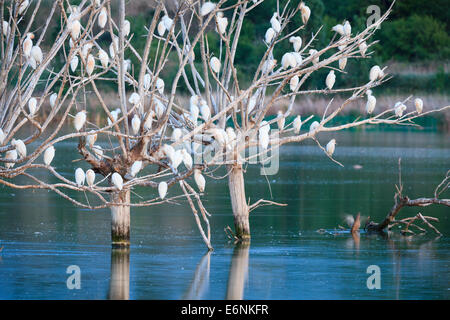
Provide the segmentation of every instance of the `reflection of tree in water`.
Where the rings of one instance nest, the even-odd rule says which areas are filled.
[[[249,254],[250,242],[243,242],[237,244],[234,249],[232,257],[228,280],[227,289],[226,299],[233,300],[242,300],[244,295],[244,286],[247,279],[249,259]]]
[[[188,289],[184,294],[183,299],[190,300],[195,300],[202,299],[209,286],[210,262],[211,251],[207,251],[198,264],[195,272],[194,277]]]
[[[129,267],[130,263],[130,252],[129,248],[121,248],[119,249],[112,249],[111,254],[111,270],[110,283],[108,295],[108,299],[115,300],[129,300],[130,269]]]

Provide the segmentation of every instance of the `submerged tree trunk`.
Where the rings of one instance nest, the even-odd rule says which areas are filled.
[[[112,194],[112,202],[124,205],[112,206],[111,209],[111,238],[113,247],[129,247],[130,243],[130,205],[125,205],[130,203],[130,190],[123,190],[123,191]]]
[[[242,165],[234,165],[227,168],[231,171],[228,177],[228,181],[232,206],[233,213],[234,217],[235,231],[236,236],[241,240],[246,240],[250,239],[249,209],[246,201],[244,180],[243,171]]]

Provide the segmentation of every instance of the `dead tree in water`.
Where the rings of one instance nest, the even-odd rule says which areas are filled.
[[[413,226],[421,232],[425,232],[425,229],[421,228],[413,223],[417,221],[422,222],[430,228],[436,233],[440,235],[441,234],[438,229],[433,226],[430,222],[439,222],[438,218],[423,215],[419,212],[416,216],[407,218],[400,220],[395,219],[400,210],[405,207],[425,207],[434,204],[442,205],[450,207],[450,199],[441,199],[440,196],[449,189],[450,183],[450,170],[447,172],[445,177],[434,190],[434,197],[428,198],[423,198],[411,199],[407,196],[403,194],[403,184],[401,176],[401,159],[399,159],[399,180],[394,197],[395,203],[386,217],[381,223],[376,223],[371,221],[366,224],[365,230],[379,232],[389,228],[389,229],[396,225],[404,225],[405,229],[401,232],[405,234],[414,233],[408,228]]]

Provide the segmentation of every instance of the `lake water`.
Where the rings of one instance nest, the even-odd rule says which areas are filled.
[[[110,214],[108,210],[90,211],[77,208],[49,191],[26,192],[0,187],[0,246],[5,247],[0,254],[0,299],[105,299],[109,298],[152,299],[450,299],[450,210],[445,207],[407,208],[401,211],[400,217],[412,216],[420,212],[438,217],[440,221],[436,226],[445,235],[438,237],[431,232],[421,236],[405,237],[397,233],[384,237],[362,232],[358,240],[347,233],[333,234],[332,230],[343,224],[345,215],[359,213],[380,222],[392,206],[398,170],[397,161],[401,156],[405,193],[411,197],[432,196],[434,189],[450,167],[450,136],[443,134],[417,131],[405,132],[354,131],[337,134],[336,159],[345,164],[343,169],[327,159],[318,148],[311,144],[293,145],[282,148],[279,174],[265,178],[256,167],[249,168],[246,177],[247,196],[253,201],[262,198],[287,203],[288,207],[262,207],[251,213],[252,240],[249,246],[236,246],[229,242],[223,230],[228,225],[233,226],[226,182],[208,179],[205,205],[212,215],[211,220],[214,252],[207,254],[190,210],[184,204],[132,209],[131,247],[129,254],[110,250]],[[70,161],[77,158],[72,144],[57,145],[56,168],[72,179],[75,164]],[[371,265],[379,266],[381,273],[381,290],[368,290],[366,268]],[[81,289],[68,290],[66,268],[71,265],[79,266],[81,273]],[[320,140],[326,142],[331,136],[321,135]],[[317,233],[317,229],[327,229],[328,233]],[[358,171],[353,165],[363,166]]]

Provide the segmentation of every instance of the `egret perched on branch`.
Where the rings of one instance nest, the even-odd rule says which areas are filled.
[[[3,32],[3,36],[6,38],[10,31],[10,27],[8,22],[4,20],[3,19],[2,28]]]
[[[5,157],[5,159],[12,160],[17,160],[18,156],[16,149],[12,149],[14,150],[7,151]],[[6,168],[8,169],[12,168],[15,164],[14,162],[5,163]]]
[[[301,2],[300,7],[302,19],[303,24],[307,24],[308,21],[310,17],[311,13],[311,11],[309,7],[304,4],[304,2]]]
[[[89,76],[91,75],[95,67],[95,60],[94,58],[90,53],[87,59],[86,70]]]
[[[115,172],[112,175],[111,180],[114,185],[118,190],[122,190],[123,188],[123,179],[121,175],[119,173]]]
[[[3,145],[4,139],[5,141],[6,136],[3,130],[0,128],[0,145]]]
[[[264,62],[262,72],[266,74],[267,73],[271,72],[273,70],[277,63],[277,61],[278,60],[269,58],[269,59]]]
[[[210,65],[212,69],[215,73],[219,73],[220,72],[221,64],[220,60],[216,57],[212,57],[210,61]]]
[[[44,164],[48,166],[50,165],[55,155],[55,150],[54,146],[51,146],[47,148],[44,153]]]
[[[288,69],[289,67],[294,68],[296,67],[297,63],[294,55],[293,54],[288,52],[283,55],[281,63],[283,69]]]
[[[293,123],[294,133],[297,134],[300,132],[301,126],[302,125],[301,116],[299,115],[294,119]]]
[[[172,28],[173,22],[173,18],[172,20],[169,16],[165,15],[161,20],[164,25],[164,26],[166,30],[170,30]]]
[[[193,165],[193,160],[191,156],[186,150],[187,149],[182,149],[181,151],[183,162],[185,166],[188,170],[191,170]]]
[[[351,26],[349,22],[350,21],[345,21],[344,25],[343,27],[345,36],[350,36],[351,34]]]
[[[112,117],[113,122],[111,120],[109,117],[107,118],[108,124],[109,127],[114,121],[115,123],[118,119],[118,117],[121,112],[120,108],[118,108],[110,112]]]
[[[86,181],[89,187],[92,187],[94,185],[95,179],[95,172],[91,169],[90,169],[86,171]]]
[[[270,126],[266,121],[262,121],[260,127],[258,131],[258,136],[261,147],[265,150],[266,150],[269,144],[269,138]]]
[[[99,49],[98,54],[98,56],[100,60],[103,67],[103,68],[107,68],[109,63],[109,57],[107,53],[103,49]]]
[[[200,192],[204,192],[205,188],[206,182],[205,178],[204,178],[199,169],[195,169],[194,174],[194,179],[198,187]]]
[[[58,95],[57,93],[53,93],[50,97],[49,100],[51,108],[55,108],[54,107],[56,103],[57,97],[58,99]]]
[[[93,45],[91,42],[89,42],[85,44],[82,47],[81,52],[81,56],[85,59],[87,58],[88,54],[89,54],[91,49],[92,49]]]
[[[309,131],[310,135],[315,134],[315,133],[320,126],[320,123],[318,121],[314,121],[310,126],[310,127]]]
[[[98,17],[98,23],[99,27],[103,29],[105,26],[107,22],[108,17],[106,8],[104,7],[102,7],[101,11]]]
[[[369,76],[370,81],[374,81],[382,77],[383,75],[381,68],[377,65],[376,65],[372,67],[370,71]]]
[[[336,77],[334,71],[335,70],[331,70],[327,76],[326,79],[326,85],[329,90],[331,90],[333,87],[335,83]]]
[[[144,79],[144,89],[147,90],[150,88],[152,78],[150,74],[146,73],[148,74],[145,74]]]
[[[20,5],[18,9],[18,14],[21,15],[22,15],[27,8],[29,4],[29,0],[23,0],[20,4]]]
[[[83,184],[84,186],[85,178],[85,173],[82,168],[77,168],[75,172],[75,179],[76,183],[80,188]]]
[[[339,59],[339,69],[344,70],[346,66],[347,62],[347,58],[344,57],[344,58]]]
[[[163,21],[160,21],[158,24],[157,28],[158,34],[158,35],[162,37],[166,31],[166,29]]]
[[[162,95],[164,94],[164,90],[165,84],[163,80],[164,79],[162,79],[158,77],[156,81],[155,86],[161,96]]]
[[[376,104],[376,98],[372,95],[372,91],[368,89],[366,93],[367,95],[366,111],[368,114],[372,114],[375,108]]]
[[[200,111],[205,122],[209,121],[211,117],[211,113],[210,108],[207,103],[203,98],[200,103]]]
[[[208,1],[203,4],[201,8],[200,13],[201,16],[205,16],[207,15],[215,9],[216,5],[217,4]]]
[[[109,53],[112,59],[116,58],[115,57],[116,52],[118,52],[119,46],[118,40],[119,40],[117,36],[113,35],[112,37],[112,41],[109,47]]]
[[[141,121],[138,115],[136,114],[135,114],[132,119],[131,123],[134,136],[135,135],[137,135],[139,131],[141,123]]]
[[[271,26],[276,33],[279,33],[281,30],[281,24],[279,20],[277,18],[278,15],[277,12],[274,12],[272,18],[270,20]]]
[[[299,77],[296,75],[294,76],[290,79],[290,89],[291,91],[295,91],[299,83]]]
[[[164,199],[167,193],[168,186],[166,182],[164,181],[163,181],[158,184],[158,192],[161,199]]]
[[[28,102],[28,106],[30,114],[30,116],[34,115],[35,111],[36,113],[37,102],[36,98],[32,97]]]
[[[333,26],[331,30],[341,35],[342,37],[345,34],[344,27],[342,24],[338,24],[334,26]]]
[[[360,54],[361,52],[362,57],[365,57],[365,53],[366,53],[368,47],[366,42],[364,41],[360,43],[358,49],[359,47]]]
[[[416,98],[414,102],[415,103],[416,111],[419,114],[421,114],[423,110],[423,100],[419,98]]]
[[[79,20],[77,19],[70,20],[69,18],[69,22],[68,27],[71,33],[72,38],[76,41],[79,37],[81,33],[81,24]]]
[[[228,19],[227,17],[223,17],[223,13],[222,12],[218,12],[216,16],[217,20],[217,26],[218,26],[217,30],[220,34],[224,34],[226,31],[226,30],[228,23]]]
[[[284,128],[285,122],[285,118],[283,113],[280,109],[277,114],[277,124],[280,131],[282,131]]]
[[[275,35],[275,31],[272,27],[268,28],[265,34],[265,42],[268,44],[270,44],[272,41]]]
[[[33,46],[31,50],[31,56],[36,62],[38,64],[42,63],[43,59],[43,55],[42,51],[40,47],[36,45],[37,46]]]
[[[293,44],[294,51],[296,52],[300,51],[300,50],[302,43],[302,38],[298,36],[292,36],[289,38],[289,42]]]
[[[75,71],[78,65],[79,61],[78,57],[76,55],[74,56],[73,57],[70,62],[70,67],[72,72],[76,72]]]
[[[18,154],[21,158],[25,158],[27,154],[27,151],[26,146],[22,140],[18,139],[12,139],[11,144],[13,146],[14,146]]]
[[[138,160],[139,161],[135,161],[132,165],[130,171],[131,176],[135,177],[137,174],[142,168],[142,161]]]
[[[123,26],[123,33],[126,38],[130,33],[130,22],[127,20],[125,20]]]
[[[86,121],[86,111],[81,111],[77,113],[74,120],[74,125],[77,132],[79,132],[84,125]]]
[[[179,128],[175,128],[172,133],[171,138],[171,140],[175,142],[179,140],[182,136],[182,130]]]
[[[337,140],[334,139],[330,140],[326,146],[326,150],[327,154],[331,157],[333,154],[335,150],[336,141]]]
[[[34,34],[32,33],[27,33],[27,35],[23,43],[23,52],[26,57],[29,58],[31,54],[32,46],[33,48],[33,43],[32,39],[34,39]]]
[[[403,112],[408,108],[401,102],[397,102],[394,107],[395,111],[395,115],[400,118],[401,117],[403,116]]]
[[[134,105],[138,104],[140,101],[140,95],[138,93],[134,92],[130,95],[128,102],[129,100],[129,104],[130,103]]]
[[[99,160],[102,160],[103,156],[103,150],[101,146],[97,145],[93,145],[92,148],[93,151],[96,156]]]
[[[92,129],[89,133],[89,135],[87,135],[86,140],[86,141],[90,148],[92,148],[94,145],[97,139],[97,135]]]
[[[312,63],[315,64],[319,63],[320,56],[319,58],[318,54],[317,56],[315,55],[319,52],[318,51],[314,49],[310,49],[309,52],[309,57],[313,59],[312,60]],[[313,58],[311,57],[315,57]]]
[[[199,101],[199,97],[197,95],[193,95],[190,99],[190,110],[191,120],[195,126],[197,124],[197,120],[200,112],[198,105]]]

